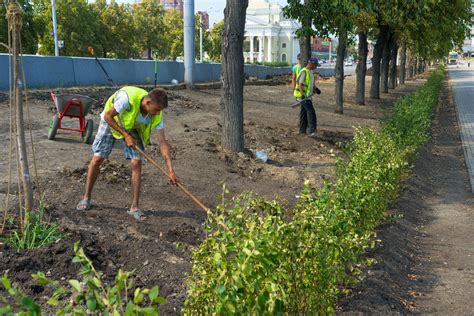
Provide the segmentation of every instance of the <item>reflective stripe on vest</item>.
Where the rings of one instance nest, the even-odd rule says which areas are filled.
[[[128,96],[130,108],[122,113],[114,117],[114,118],[118,125],[128,132],[134,128],[137,116],[140,110],[141,102],[144,97],[149,94],[146,90],[136,87],[126,86],[116,92],[107,100],[104,111],[106,112],[113,107],[113,103],[117,94],[123,90]],[[162,117],[162,111],[160,114],[151,116],[151,124],[140,125],[136,128],[141,136],[144,144],[149,144],[151,129],[154,128],[161,123]],[[118,132],[112,128],[111,129],[112,135],[117,139],[121,139],[124,137]]]
[[[311,89],[311,84],[312,84],[309,70],[305,67],[301,70],[300,74],[301,76],[301,73],[305,72],[305,80],[303,84],[303,91],[304,97],[308,97],[310,93]],[[297,78],[297,82],[295,86],[294,95],[297,98],[301,98],[303,97],[300,92],[299,87],[299,82],[298,84],[299,79],[299,75]]]

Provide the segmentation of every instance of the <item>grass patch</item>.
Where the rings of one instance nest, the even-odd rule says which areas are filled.
[[[15,228],[12,223],[9,223],[14,227],[9,230],[9,234],[4,239],[5,243],[19,250],[41,248],[46,247],[52,243],[60,240],[63,236],[59,228],[59,225],[45,220],[45,210],[44,203],[40,201],[40,205],[37,211],[26,211],[21,223]]]

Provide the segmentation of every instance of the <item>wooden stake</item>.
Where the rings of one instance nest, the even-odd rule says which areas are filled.
[[[29,171],[24,128],[22,97],[23,82],[22,81],[20,67],[20,40],[22,23],[21,10],[16,0],[10,0],[7,13],[8,22],[9,26],[9,30],[12,34],[12,50],[14,71],[13,75],[14,83],[14,92],[16,107],[16,121],[17,139],[21,178],[23,188],[25,196],[25,208],[29,211],[33,210],[33,195],[31,181],[31,177]]]

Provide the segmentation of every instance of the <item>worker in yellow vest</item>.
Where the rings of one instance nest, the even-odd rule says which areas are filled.
[[[297,79],[302,68],[300,60],[300,54],[298,54],[297,57],[297,64],[292,67],[292,90],[296,89],[295,88],[296,83],[296,79]]]
[[[315,80],[313,72],[318,65],[318,61],[317,58],[311,57],[308,61],[307,65],[300,71],[294,91],[294,95],[299,102],[300,100],[299,134],[306,134],[307,128],[310,136],[315,136],[317,125],[316,113],[311,98],[314,92],[317,88],[315,86]]]
[[[163,111],[168,105],[168,100],[166,92],[158,87],[150,92],[136,87],[126,86],[115,92],[108,100],[102,113],[98,131],[92,146],[93,156],[88,169],[84,198],[78,204],[76,209],[80,211],[91,209],[91,193],[99,172],[100,167],[104,160],[108,158],[117,139],[122,140],[125,159],[131,160],[132,202],[128,214],[138,221],[143,221],[145,217],[139,208],[139,194],[141,182],[142,160],[140,153],[133,147],[137,146],[143,150],[145,144],[149,144],[152,129],[159,144],[161,153],[167,165],[172,184],[176,185],[178,181],[171,160],[170,147],[165,137]]]

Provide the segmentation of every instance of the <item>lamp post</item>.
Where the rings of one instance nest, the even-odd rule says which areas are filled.
[[[54,41],[55,49],[55,56],[59,56],[59,49],[58,40],[57,27],[56,8],[56,0],[52,0],[52,16]]]
[[[194,65],[195,61],[194,42],[194,30],[195,26],[194,22],[194,0],[185,0],[183,9],[184,23],[184,60],[185,72],[184,77],[185,83],[188,89],[194,89]]]

